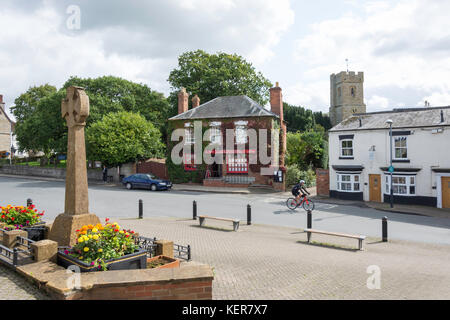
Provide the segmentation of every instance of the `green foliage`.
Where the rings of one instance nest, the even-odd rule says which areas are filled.
[[[50,157],[52,153],[65,153],[67,148],[67,127],[65,121],[61,116],[61,101],[66,95],[66,88],[72,85],[85,87],[90,100],[90,114],[87,120],[87,128],[92,124],[99,121],[106,115],[113,112],[127,111],[141,114],[165,135],[166,131],[169,108],[169,104],[162,94],[152,90],[145,85],[135,83],[116,77],[109,76],[92,79],[84,79],[73,77],[66,82],[63,88],[58,91],[54,87],[47,85],[31,88],[16,99],[16,106],[12,107],[13,113],[17,120],[15,131],[20,151],[42,151],[46,154],[46,158]]]
[[[25,118],[16,122],[15,131],[16,138],[19,143],[19,149],[22,151],[34,150],[35,151],[43,151],[48,158],[52,152],[65,152],[67,145],[67,128],[64,120],[61,116],[61,101],[65,96],[65,91],[61,90],[41,98],[31,112],[27,114]]]
[[[327,162],[327,142],[323,137],[322,133],[310,130],[302,133],[299,132],[295,133],[288,132],[286,141],[287,145],[286,158],[286,166],[294,165],[298,166],[302,170],[307,170],[307,168],[311,166],[315,168],[323,167],[324,162]]]
[[[31,87],[24,93],[15,99],[15,105],[10,108],[17,122],[20,122],[26,119],[32,115],[36,109],[40,100],[53,94],[58,90],[55,87],[48,84],[43,85]]]
[[[286,186],[292,186],[296,184],[301,180],[305,180],[306,187],[311,187],[316,185],[316,176],[314,171],[311,167],[306,170],[300,170],[300,168],[296,165],[289,165],[287,166],[286,177]]]
[[[285,121],[287,122],[288,132],[306,131],[314,129],[319,125],[324,128],[324,132],[325,131],[331,128],[330,118],[326,115],[323,115],[322,112],[313,112],[313,111],[300,106],[291,105],[287,103],[283,103],[283,113]]]
[[[102,119],[106,115],[113,112],[128,111],[128,112],[139,113],[147,120],[153,123],[160,130],[165,129],[169,110],[169,105],[163,94],[152,90],[146,85],[132,82],[121,78],[110,76],[96,78],[84,78],[72,77],[62,86],[66,89],[70,86],[80,86],[84,88],[90,100],[90,114],[87,120],[87,126]]]
[[[122,111],[120,112],[107,114],[100,120],[94,123],[88,128],[86,133],[87,147],[89,158],[98,160],[108,166],[116,166],[125,163],[151,157],[161,157],[164,153],[164,146],[161,141],[161,135],[158,129],[150,122],[140,115],[129,112]]]
[[[178,61],[178,68],[171,71],[168,80],[172,87],[173,91],[169,99],[173,107],[172,111],[176,114],[177,98],[176,93],[184,86],[187,91],[198,95],[202,104],[220,96],[246,95],[262,105],[268,103],[269,95],[268,89],[272,86],[269,80],[264,77],[261,72],[257,72],[253,66],[242,57],[238,55],[225,53],[209,54],[201,50],[186,52],[179,56]]]

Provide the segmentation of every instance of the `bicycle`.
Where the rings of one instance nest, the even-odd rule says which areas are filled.
[[[315,207],[315,205],[313,201],[307,198],[306,194],[303,198],[302,196],[298,201],[296,198],[291,198],[293,197],[288,198],[286,202],[287,207],[292,211],[296,209],[297,207],[302,206],[305,211],[313,211]]]

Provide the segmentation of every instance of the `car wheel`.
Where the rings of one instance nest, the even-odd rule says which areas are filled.
[[[154,184],[151,185],[151,190],[154,191],[158,190],[157,189],[156,185]]]
[[[126,186],[127,189],[130,190],[133,188],[133,187],[131,183],[127,183]]]

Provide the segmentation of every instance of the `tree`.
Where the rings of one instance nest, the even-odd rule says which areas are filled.
[[[316,168],[320,167],[324,167],[324,158],[327,163],[327,142],[324,138],[321,132],[318,132],[311,130],[302,133],[298,132],[294,133],[288,132],[286,142],[287,146],[286,159],[286,165],[289,166],[293,165],[298,166],[300,170],[306,170],[310,167]]]
[[[244,58],[235,54],[229,54],[220,52],[216,54],[209,54],[202,50],[186,52],[179,56],[178,61],[178,68],[171,71],[168,80],[173,90],[170,100],[174,108],[171,110],[176,112],[176,93],[184,86],[187,91],[198,95],[202,103],[207,102],[219,96],[244,95],[248,96],[262,105],[268,103],[269,95],[268,89],[273,85],[261,73],[256,71],[252,64],[244,60]]]
[[[316,125],[320,125],[327,130],[331,128],[331,123],[329,117],[321,112],[313,112],[313,111],[300,106],[296,106],[285,103],[283,105],[283,112],[284,118],[288,125],[288,131],[290,132],[305,131],[309,130],[314,129]]]
[[[11,111],[16,119],[17,122],[21,122],[31,116],[35,111],[37,107],[40,100],[53,94],[57,91],[56,87],[46,84],[44,85],[31,87],[24,93],[15,99],[15,105],[11,107]]]
[[[31,150],[44,152],[46,159],[50,158],[53,152],[65,152],[67,145],[67,128],[64,120],[61,116],[61,101],[65,96],[65,91],[57,91],[45,97],[40,98],[32,112],[28,113],[26,117],[15,124],[15,132],[16,138],[19,143],[19,148],[22,152]]]
[[[164,153],[164,146],[161,141],[161,134],[154,125],[139,114],[121,111],[120,112],[107,114],[100,120],[92,124],[87,130],[86,135],[88,159],[97,160],[108,166],[118,166],[125,163],[151,157],[161,157]]]
[[[89,97],[90,103],[90,114],[87,120],[87,126],[102,119],[106,115],[112,112],[129,111],[127,112],[139,113],[147,120],[152,122],[154,126],[163,131],[166,126],[169,111],[170,107],[168,102],[162,93],[151,90],[147,85],[135,83],[121,78],[110,76],[103,76],[96,79],[72,77],[64,84],[63,88],[65,89],[72,85],[83,87]]]

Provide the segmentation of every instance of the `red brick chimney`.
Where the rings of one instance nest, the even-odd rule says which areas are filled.
[[[276,82],[276,86],[270,89],[270,99],[271,111],[276,114],[280,117],[281,134],[280,145],[280,167],[284,167],[285,163],[286,145],[286,136],[287,130],[286,125],[284,122],[283,109],[282,90],[279,86],[279,82]]]
[[[188,98],[189,96],[184,87],[183,87],[178,94],[178,114],[184,113],[184,112],[188,111]]]
[[[194,108],[199,106],[200,104],[200,99],[197,94],[192,98],[192,107]]]
[[[283,114],[282,90],[279,86],[279,82],[276,82],[276,86],[270,89],[270,99],[271,111],[276,114],[280,116],[280,120],[282,123],[284,119]]]

